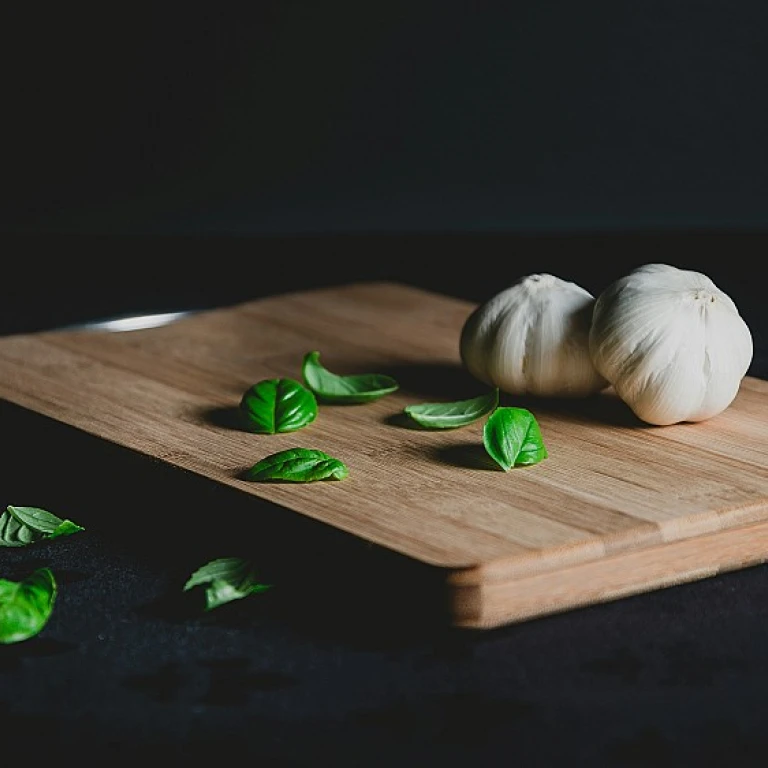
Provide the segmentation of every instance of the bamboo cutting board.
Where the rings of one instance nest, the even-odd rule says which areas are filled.
[[[409,403],[457,400],[487,391],[461,367],[458,349],[459,332],[474,304],[398,283],[370,282],[285,294],[189,315],[165,327],[116,333],[94,330],[53,331],[0,338],[0,397],[96,436],[269,501],[287,513],[304,515],[436,568],[443,574],[455,626],[488,628],[708,576],[768,560],[768,382],[747,376],[734,403],[723,413],[705,423],[652,427],[638,421],[611,390],[574,402],[502,399],[502,404],[530,407],[539,422],[550,457],[539,464],[503,472],[483,453],[482,421],[456,430],[432,431],[410,427],[402,412]],[[325,366],[337,373],[387,372],[401,383],[398,393],[361,405],[321,405],[316,422],[295,433],[261,436],[235,428],[231,419],[244,390],[265,377],[300,377],[303,355],[317,349]],[[296,446],[321,449],[348,464],[347,479],[306,484],[261,484],[242,479],[242,471],[269,453]]]

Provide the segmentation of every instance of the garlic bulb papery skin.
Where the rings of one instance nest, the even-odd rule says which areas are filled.
[[[595,366],[612,385],[619,396],[642,421],[654,425],[704,421],[720,413],[731,404],[751,363],[753,352],[752,335],[731,298],[723,292],[705,274],[664,264],[645,264],[609,285],[596,299],[590,334],[590,350]]]
[[[476,308],[465,321],[460,338],[460,356],[467,370],[476,378],[509,394],[549,397],[585,397],[608,386],[607,382],[596,370],[589,354],[589,331],[595,297],[582,287],[547,273],[524,276]]]

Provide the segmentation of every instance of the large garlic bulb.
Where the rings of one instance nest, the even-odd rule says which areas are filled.
[[[594,296],[578,285],[545,273],[525,276],[476,308],[466,320],[460,336],[460,355],[467,370],[476,378],[509,394],[557,397],[580,397],[592,394],[607,386],[607,382],[595,369],[589,353],[589,332]]]
[[[600,295],[595,304],[590,335],[590,350],[595,366],[640,419],[654,425],[702,421],[721,413],[732,402],[752,360],[753,344],[750,331],[731,298],[723,292],[704,274],[663,264],[646,264],[612,283]]]

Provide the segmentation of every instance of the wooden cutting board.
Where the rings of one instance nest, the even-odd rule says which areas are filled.
[[[393,282],[367,282],[281,295],[186,316],[165,327],[117,333],[94,330],[53,331],[0,338],[0,397],[96,436],[267,500],[289,514],[304,515],[441,570],[450,600],[452,620],[456,626],[487,628],[701,578],[768,559],[768,382],[747,376],[733,405],[706,423],[653,427],[638,421],[610,389],[590,399],[566,402],[503,398],[502,404],[528,406],[538,419],[550,457],[541,463],[504,472],[489,460],[482,446],[482,421],[456,430],[432,431],[410,427],[402,412],[408,403],[457,400],[487,391],[462,368],[457,348],[460,330],[474,304]],[[321,405],[317,420],[297,433],[261,436],[238,429],[232,419],[244,389],[266,377],[300,377],[303,355],[318,350],[324,365],[336,373],[378,372],[393,375],[402,385],[397,393],[363,405]],[[306,484],[261,484],[242,479],[241,472],[269,453],[295,446],[318,448],[344,461],[350,469],[347,479]]]

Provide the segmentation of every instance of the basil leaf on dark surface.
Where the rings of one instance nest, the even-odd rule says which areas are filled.
[[[213,560],[197,569],[189,578],[183,587],[185,592],[197,586],[205,586],[206,610],[212,610],[226,603],[269,590],[273,586],[259,581],[254,566],[250,561],[236,557],[230,557]]]
[[[39,568],[20,583],[0,578],[0,643],[9,644],[23,641],[39,633],[47,623],[52,612],[57,592],[57,585],[53,574],[49,568]]]
[[[46,538],[52,539],[76,533],[84,530],[84,528],[69,520],[65,520]]]
[[[313,393],[296,380],[288,378],[263,379],[244,392],[240,402],[240,409],[250,430],[258,433],[271,434],[295,431],[313,422],[317,415],[317,402]]]
[[[487,453],[506,471],[517,465],[533,465],[548,457],[538,423],[532,413],[526,409],[515,407],[498,407],[488,418],[483,431],[483,441]]]
[[[306,354],[303,361],[302,374],[306,384],[320,400],[330,403],[363,403],[372,401],[394,392],[399,388],[398,382],[392,377],[377,373],[350,375],[338,375],[331,372],[322,365],[319,360],[319,352],[314,351]]]
[[[0,546],[15,547],[26,546],[45,539],[52,539],[60,536],[69,535],[85,529],[69,520],[64,520],[41,508],[14,506],[9,505],[0,516]]]
[[[290,482],[304,483],[330,479],[340,480],[348,476],[348,469],[343,462],[319,450],[296,447],[271,454],[258,462],[246,473],[247,479],[257,481]]]
[[[497,387],[489,392],[474,398],[447,403],[423,403],[406,406],[404,412],[419,425],[433,429],[451,429],[465,426],[476,421],[496,408],[499,401],[499,391]]]

